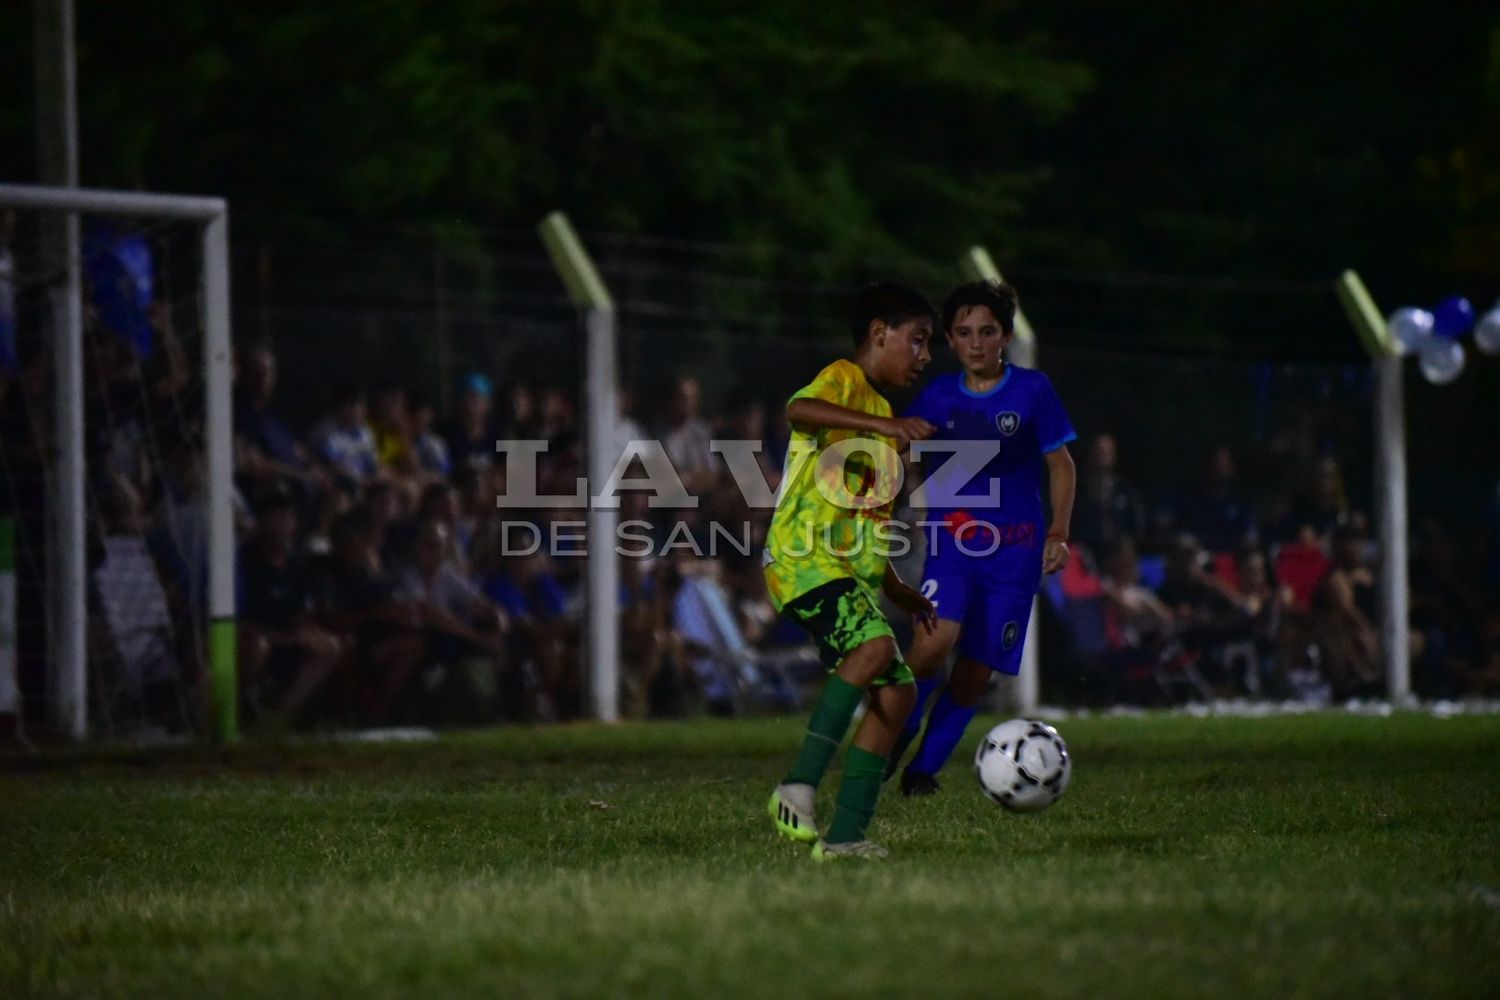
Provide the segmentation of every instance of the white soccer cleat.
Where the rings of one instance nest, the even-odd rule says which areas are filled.
[[[815,788],[808,784],[784,783],[777,786],[769,800],[767,810],[775,825],[776,829],[782,836],[795,841],[812,842],[819,838],[814,814]]]
[[[811,851],[813,860],[820,862],[850,859],[871,861],[885,859],[889,852],[884,848],[868,840],[839,843],[829,843],[819,840]]]

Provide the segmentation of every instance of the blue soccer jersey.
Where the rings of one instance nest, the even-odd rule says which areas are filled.
[[[940,376],[927,385],[906,413],[924,418],[937,429],[931,443],[923,446],[922,469],[931,470],[922,490],[929,506],[916,512],[929,525],[922,533],[929,547],[922,589],[937,607],[938,617],[961,623],[959,652],[997,671],[1017,673],[1032,598],[1040,579],[1045,520],[1042,502],[1043,456],[1076,439],[1076,434],[1048,377],[1037,371],[1008,365],[1000,383],[987,393],[976,393],[965,387],[963,372]],[[969,442],[987,445],[983,453],[945,455],[944,442]]]

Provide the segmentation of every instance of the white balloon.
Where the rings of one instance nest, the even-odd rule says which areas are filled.
[[[1434,319],[1432,312],[1418,308],[1407,307],[1395,310],[1387,319],[1389,333],[1399,346],[1403,355],[1419,351],[1424,344],[1433,339]]]
[[[1440,385],[1448,384],[1457,379],[1464,369],[1466,357],[1463,347],[1458,341],[1445,338],[1432,338],[1419,349],[1419,366],[1423,375],[1429,382]]]
[[[1474,331],[1474,340],[1481,351],[1490,354],[1500,353],[1500,304],[1480,317]]]

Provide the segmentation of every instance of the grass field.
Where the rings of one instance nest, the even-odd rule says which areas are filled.
[[[1070,793],[1046,814],[1012,817],[988,804],[959,760],[934,800],[886,799],[874,835],[893,850],[886,864],[815,866],[803,850],[773,838],[762,806],[799,740],[802,719],[498,730],[415,744],[331,744],[0,758],[0,996],[210,995],[771,996],[1476,996],[1500,995],[1500,716],[1379,718],[1324,715],[1264,719],[1086,718],[1060,723],[1076,760]]]

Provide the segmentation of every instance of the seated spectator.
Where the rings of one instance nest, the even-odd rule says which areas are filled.
[[[90,582],[99,615],[90,621],[98,668],[94,673],[94,697],[103,727],[110,732],[136,731],[160,723],[176,729],[187,721],[173,689],[179,678],[179,658],[167,596],[156,566],[144,542],[145,512],[139,493],[126,478],[116,475],[111,477],[101,499],[96,558],[91,567]]]
[[[1092,552],[1103,553],[1118,538],[1141,538],[1147,528],[1143,504],[1139,492],[1118,474],[1118,448],[1114,434],[1099,433],[1092,439],[1080,472],[1074,518],[1075,524],[1074,537]]]
[[[239,357],[234,395],[235,475],[250,496],[259,495],[283,480],[297,484],[305,500],[328,486],[325,474],[309,460],[308,455],[282,420],[273,411],[271,400],[276,385],[277,365],[275,354],[267,346],[244,350]]]
[[[541,720],[549,722],[581,708],[581,674],[578,657],[580,634],[576,623],[567,616],[568,594],[549,557],[540,553],[502,557],[492,549],[481,587],[483,593],[506,613],[518,642],[531,710]]]
[[[1119,535],[1105,550],[1100,584],[1105,601],[1103,658],[1111,670],[1106,682],[1113,697],[1134,704],[1150,700],[1155,666],[1167,641],[1173,637],[1175,626],[1174,614],[1159,597],[1141,583],[1138,556],[1132,538]]]
[[[269,711],[288,721],[295,721],[298,714],[339,668],[345,645],[337,634],[313,622],[307,570],[296,550],[298,519],[296,501],[290,491],[281,488],[264,495],[257,504],[257,526],[253,535],[241,549],[239,561],[239,673],[242,696],[254,715],[263,714],[268,700],[275,704]]]
[[[622,712],[627,718],[642,718],[651,713],[653,690],[656,686],[670,642],[667,602],[659,581],[659,562],[641,558],[625,558],[620,561],[620,645]]]
[[[1143,649],[1150,638],[1171,636],[1175,623],[1173,613],[1158,596],[1139,582],[1139,563],[1133,539],[1121,536],[1106,551],[1101,582],[1103,593],[1111,609],[1110,628],[1116,648]]]
[[[374,435],[366,421],[364,393],[356,387],[346,384],[335,388],[333,395],[333,411],[314,430],[311,437],[313,451],[335,475],[356,486],[362,486],[381,472]]]
[[[410,415],[412,444],[417,472],[426,477],[442,480],[449,479],[454,469],[447,442],[435,432],[436,409],[434,403],[424,395],[412,393],[408,401]]]
[[[1256,545],[1245,545],[1236,557],[1237,592],[1241,607],[1250,620],[1251,632],[1247,654],[1251,659],[1245,677],[1246,693],[1253,695],[1265,695],[1275,684],[1276,668],[1275,659],[1284,619],[1295,600],[1290,588],[1273,580],[1265,553]]]
[[[1313,642],[1317,650],[1317,665],[1332,689],[1334,698],[1379,697],[1383,690],[1379,634],[1373,625],[1355,605],[1354,590],[1347,574],[1335,568],[1329,572],[1313,594],[1310,622]]]
[[[1326,575],[1332,564],[1311,526],[1305,526],[1298,530],[1293,539],[1275,548],[1275,578],[1290,589],[1296,606],[1300,609],[1306,609],[1310,606],[1313,593]]]
[[[1182,644],[1187,655],[1197,660],[1208,681],[1222,690],[1233,685],[1222,657],[1224,644],[1252,640],[1253,628],[1251,618],[1241,605],[1238,593],[1211,571],[1211,558],[1193,536],[1184,534],[1174,539],[1167,553],[1166,578],[1158,593],[1161,600],[1173,613],[1176,639]]]
[[[418,471],[405,390],[397,385],[386,382],[378,385],[372,393],[368,423],[373,435],[377,460],[380,467],[406,480],[415,477]]]
[[[1351,514],[1340,467],[1336,459],[1326,456],[1315,463],[1305,483],[1293,501],[1289,515],[1283,525],[1283,537],[1296,537],[1309,528],[1318,545],[1326,551],[1330,550],[1335,532],[1348,525]]]
[[[700,388],[697,379],[690,376],[682,376],[677,383],[672,423],[663,441],[663,447],[674,468],[689,492],[695,495],[707,494],[716,479],[715,460],[710,448],[713,435],[711,425],[702,417]]]
[[[503,415],[500,420],[503,437],[516,440],[535,440],[540,438],[540,422],[538,412],[536,391],[529,383],[521,382],[513,386],[509,395],[510,405],[509,412]]]
[[[405,524],[409,525],[409,509],[404,491],[392,480],[381,479],[370,482],[363,491],[363,500],[357,505],[368,513],[375,542],[387,563],[397,557],[405,558],[409,552],[400,546],[414,541],[414,530],[402,536],[399,529]]]
[[[429,661],[451,665],[462,659],[477,657],[489,660],[493,670],[492,683],[486,686],[495,691],[507,668],[506,632],[509,626],[505,613],[470,581],[453,558],[451,533],[446,525],[436,520],[422,520],[418,525],[412,557],[399,573],[399,596],[420,606],[424,612]]]
[[[490,379],[481,373],[473,372],[464,377],[456,416],[444,432],[447,448],[453,467],[460,468],[471,465],[487,468],[496,462],[496,443],[502,436],[492,414],[493,386]]]
[[[1202,546],[1212,553],[1236,551],[1243,542],[1256,540],[1256,529],[1250,505],[1240,492],[1237,480],[1237,469],[1233,452],[1227,445],[1218,445],[1209,452],[1203,466],[1202,480],[1178,510],[1177,526],[1180,530],[1194,536]]]
[[[757,654],[746,639],[735,613],[732,598],[721,582],[722,562],[714,559],[701,559],[686,550],[676,552],[672,565],[680,578],[671,609],[672,628],[680,641],[679,651],[686,663],[682,675],[695,677],[710,714],[731,716],[739,711],[742,696],[750,696],[784,708],[796,704],[795,694],[783,672],[774,664]]]
[[[1333,566],[1345,573],[1354,589],[1356,604],[1365,615],[1373,620],[1378,617],[1376,589],[1376,542],[1358,527],[1364,523],[1362,516],[1356,514],[1350,518],[1349,523],[1336,529],[1333,533],[1331,547],[1331,562]]]
[[[575,445],[580,438],[575,405],[570,395],[562,389],[554,387],[546,390],[542,395],[540,405],[540,423],[537,433],[538,438],[549,442],[549,453],[560,452]]]
[[[336,519],[331,534],[331,554],[317,560],[310,572],[314,620],[346,638],[345,647],[351,650],[357,681],[368,704],[367,721],[379,724],[388,720],[398,696],[425,656],[425,615],[421,606],[402,595],[396,580],[386,572],[370,511],[357,507]]]

